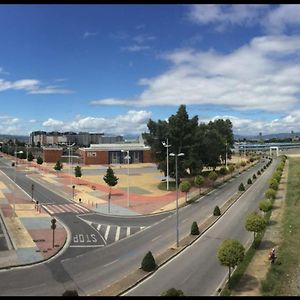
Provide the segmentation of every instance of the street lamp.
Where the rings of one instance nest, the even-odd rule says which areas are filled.
[[[175,154],[173,153],[168,154],[171,156],[175,156],[175,160],[176,178],[176,226],[177,248],[179,247],[179,224],[178,207],[178,174],[177,161],[177,157],[180,156],[184,156],[184,153]]]
[[[129,170],[129,165],[130,161],[129,150],[122,150],[120,151],[124,153],[125,151],[127,154],[128,155],[123,158],[126,159],[127,159],[128,163],[128,169],[127,184],[127,204],[128,208],[130,205],[129,190],[129,175],[130,177]]]
[[[227,140],[225,145],[226,145],[225,159],[225,166],[227,171]]]
[[[70,143],[68,147],[67,147],[69,151],[69,167],[70,181],[71,181],[70,183],[71,188],[72,186],[72,176],[71,172],[72,173],[71,158],[71,149],[75,144],[74,142],[71,146]],[[74,199],[74,188],[73,190],[73,201]],[[73,160],[72,161],[73,163]]]
[[[162,141],[163,146],[167,148],[167,191],[169,191],[169,165],[168,156],[169,156],[168,152],[168,148],[171,146],[168,142],[168,137],[167,139],[167,143],[163,142]]]
[[[17,147],[16,145],[15,158],[15,167],[14,178],[14,182],[16,186],[16,173],[17,169],[16,171],[17,167],[17,154],[21,154],[24,152],[22,151],[17,151]],[[13,206],[14,214],[15,216],[15,201],[16,197],[14,192],[13,194],[14,194],[13,200],[14,198]]]

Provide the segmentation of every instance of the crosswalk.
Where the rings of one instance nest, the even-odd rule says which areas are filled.
[[[49,214],[53,215],[53,214],[72,213],[78,214],[90,212],[90,210],[86,208],[75,203],[76,204],[69,203],[71,204],[47,204],[49,205],[42,204],[43,209],[45,209]]]
[[[94,223],[90,223],[91,226],[99,232],[104,239],[105,240],[106,244],[110,244],[129,236],[134,234],[146,228],[145,226],[121,226],[105,224]]]

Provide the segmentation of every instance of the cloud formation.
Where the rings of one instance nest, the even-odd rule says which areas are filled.
[[[140,79],[138,84],[145,86],[145,90],[134,99],[118,99],[114,98],[94,100],[90,103],[101,105],[134,105],[138,107],[155,106],[178,106],[183,103],[187,105],[222,105],[238,110],[256,109],[270,112],[287,111],[298,103],[298,94],[300,90],[300,69],[299,65],[300,43],[300,36],[273,35],[253,38],[249,43],[227,54],[218,53],[213,49],[205,52],[192,49],[181,49],[164,54],[162,58],[172,63],[171,68],[157,77]]]

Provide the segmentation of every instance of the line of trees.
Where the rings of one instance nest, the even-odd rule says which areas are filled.
[[[168,121],[163,120],[154,121],[150,119],[147,124],[149,132],[143,134],[144,142],[151,147],[151,157],[157,164],[159,169],[167,176],[167,170],[166,147],[162,144],[167,138],[170,145],[169,149],[169,153],[173,152],[174,154],[184,153],[183,159],[178,159],[178,172],[179,178],[189,174],[193,176],[200,174],[204,166],[215,168],[223,161],[225,161],[227,151],[227,158],[231,158],[231,149],[234,143],[234,138],[232,130],[232,122],[228,119],[219,119],[211,121],[207,124],[199,122],[198,116],[189,118],[185,105],[180,105],[177,114],[169,116]],[[175,159],[169,156],[169,176],[175,178]]]

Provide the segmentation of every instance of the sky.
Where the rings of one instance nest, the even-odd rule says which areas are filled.
[[[42,5],[36,4],[0,4],[0,134],[12,134],[27,135],[36,130],[80,131],[101,132],[115,135],[138,134],[147,131],[147,120],[166,120],[177,111],[180,104],[185,104],[190,118],[197,115],[201,123],[219,118],[231,119],[234,134],[252,135],[300,131],[300,4],[265,5],[183,4],[156,5],[152,4],[135,5],[107,4]]]

